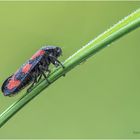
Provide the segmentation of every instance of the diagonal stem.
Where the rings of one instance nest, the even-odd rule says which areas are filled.
[[[106,47],[113,42],[123,36],[132,31],[140,26],[140,9],[138,9],[138,10],[134,12],[120,21],[109,29],[97,37],[79,50],[67,59],[63,64],[65,68],[64,69],[61,67],[55,68],[51,73],[48,79],[51,83],[51,84],[59,78],[64,75],[82,62],[89,58],[90,57],[95,54],[102,49]],[[28,94],[23,95],[19,100],[14,103],[8,108],[0,115],[0,127],[2,127],[10,118],[30,101],[39,94],[40,94],[42,90],[43,90],[50,85],[47,82],[46,84],[46,80],[42,80],[39,84],[34,87],[32,91]]]

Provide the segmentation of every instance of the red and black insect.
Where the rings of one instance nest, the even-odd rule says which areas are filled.
[[[62,52],[61,48],[53,46],[45,46],[39,50],[24,64],[17,70],[17,72],[12,75],[5,80],[1,88],[1,89],[5,96],[10,96],[14,95],[20,91],[31,83],[32,83],[30,87],[27,90],[27,92],[29,92],[35,84],[39,82],[41,80],[42,76],[49,82],[47,78],[50,72],[49,67],[49,66],[51,63],[55,65],[56,67],[60,65],[64,68],[60,61],[57,59],[62,53]],[[44,73],[47,72],[47,75]]]

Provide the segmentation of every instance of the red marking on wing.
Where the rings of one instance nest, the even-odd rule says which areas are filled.
[[[41,55],[42,55],[46,52],[44,50],[40,50],[36,52],[31,58],[32,59],[34,59]]]
[[[12,89],[19,86],[21,82],[18,80],[11,79],[8,84],[7,87],[10,91]]]
[[[33,64],[26,64],[22,69],[23,74],[24,73],[27,73],[30,69],[32,65]]]

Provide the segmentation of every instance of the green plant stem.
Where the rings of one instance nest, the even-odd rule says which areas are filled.
[[[48,79],[52,83],[65,74],[78,65],[93,55],[97,52],[104,48],[110,44],[114,41],[132,31],[140,26],[140,9],[138,9],[138,10],[134,12],[120,21],[112,27],[97,37],[79,50],[67,59],[63,64],[65,67],[64,69],[60,67],[57,68],[53,70]],[[47,80],[42,80],[39,84],[35,86],[33,90],[28,94],[23,95],[19,100],[14,103],[8,108],[0,115],[0,126],[2,126],[18,111],[26,104],[39,94],[39,93],[47,87],[50,85],[45,81]]]

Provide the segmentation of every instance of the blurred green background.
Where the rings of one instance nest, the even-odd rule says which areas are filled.
[[[67,74],[66,77],[60,79],[44,91],[18,113],[0,129],[0,138],[84,138],[140,138],[140,54],[140,30],[138,29],[128,35],[113,43],[107,48],[103,50]],[[60,46],[63,50],[63,56],[59,59],[63,61],[84,45],[111,26],[135,10],[139,8],[140,2],[99,2],[88,2],[0,2],[0,85],[2,85],[3,81],[10,75],[35,53],[41,46],[46,44]],[[5,97],[0,93],[0,112],[4,111],[5,109],[24,94],[25,90],[14,97]]]

